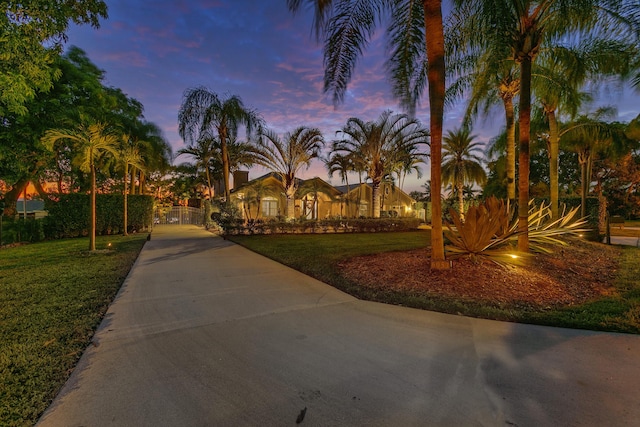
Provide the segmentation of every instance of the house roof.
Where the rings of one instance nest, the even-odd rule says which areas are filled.
[[[364,185],[370,187],[370,185],[366,183],[348,185],[333,186],[319,177],[316,177],[304,180],[296,178],[296,184],[299,189],[304,186],[315,182],[329,191],[335,196],[339,195],[343,195],[358,189],[360,185]],[[237,188],[232,190],[232,193],[239,191],[244,188],[248,187],[257,182],[271,178],[281,182],[281,176],[273,171],[249,181]],[[394,191],[399,191],[402,195],[411,200],[415,200],[411,196],[406,193],[396,186]]]

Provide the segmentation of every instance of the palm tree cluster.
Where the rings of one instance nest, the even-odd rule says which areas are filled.
[[[414,113],[424,90],[428,86],[429,98],[431,145],[431,188],[433,207],[432,242],[432,268],[447,268],[443,249],[440,196],[442,181],[442,128],[445,100],[463,96],[469,99],[468,118],[484,106],[486,111],[497,100],[505,109],[507,141],[507,194],[510,199],[518,198],[519,233],[518,248],[525,253],[529,249],[527,225],[530,177],[531,110],[534,100],[543,106],[549,125],[549,140],[552,212],[557,216],[558,133],[555,121],[558,107],[572,113],[581,97],[579,90],[587,82],[593,82],[600,76],[632,77],[636,86],[638,81],[638,41],[640,34],[640,8],[635,0],[512,0],[454,1],[449,19],[443,23],[441,0],[407,1],[374,0],[365,2],[353,0],[287,0],[289,8],[295,12],[306,2],[315,12],[314,25],[319,39],[324,41],[325,91],[332,93],[336,104],[342,101],[358,59],[374,35],[377,25],[386,22],[388,60],[387,66],[394,93],[409,113]],[[446,75],[456,78],[445,97]],[[519,168],[516,182],[516,151]]]
[[[358,118],[350,118],[340,133],[344,138],[333,142],[332,153],[327,163],[329,171],[339,171],[346,182],[348,171],[364,173],[371,182],[373,211],[371,215],[375,218],[380,217],[380,186],[384,178],[391,178],[394,173],[399,177],[414,170],[419,171],[417,164],[423,161],[426,154],[425,146],[428,142],[429,134],[416,119],[411,119],[407,114],[393,114],[389,111],[385,111],[375,122],[366,122]]]

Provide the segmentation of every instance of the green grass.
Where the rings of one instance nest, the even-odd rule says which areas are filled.
[[[88,239],[77,239],[46,242],[15,247],[0,249],[0,364],[0,425],[33,425],[67,379],[129,271],[145,241],[146,234],[126,236],[98,237],[96,254],[88,252]],[[105,250],[109,242],[113,243],[110,251]]]
[[[305,235],[279,235],[233,236],[232,240],[252,250],[321,280],[358,298],[448,313],[491,319],[584,329],[633,333],[640,333],[640,262],[640,248],[624,247],[621,253],[620,266],[615,284],[618,291],[617,295],[606,297],[577,306],[559,309],[535,310],[530,307],[501,307],[487,305],[477,301],[442,297],[430,297],[420,294],[408,294],[396,291],[382,291],[361,287],[340,275],[337,262],[353,256],[392,251],[426,248],[430,241],[428,231],[401,233]]]
[[[368,299],[374,299],[367,290],[362,289],[342,277],[338,272],[337,263],[347,257],[394,251],[409,250],[428,246],[430,242],[430,234],[427,230],[413,232],[383,233],[316,234],[293,234],[238,236],[230,236],[229,239],[259,253],[358,297]]]

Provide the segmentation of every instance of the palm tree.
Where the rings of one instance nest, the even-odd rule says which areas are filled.
[[[296,175],[302,167],[309,167],[312,159],[319,157],[320,151],[324,144],[323,136],[319,129],[301,126],[289,133],[285,133],[282,139],[275,133],[266,129],[262,130],[255,151],[255,163],[265,167],[275,173],[280,177],[287,203],[286,216],[288,220],[293,220],[295,216],[295,196],[298,185]]]
[[[143,160],[138,148],[134,145],[131,144],[131,140],[129,135],[122,135],[121,145],[117,152],[117,156],[123,167],[123,182],[124,186],[123,191],[123,200],[124,204],[123,213],[123,235],[128,236],[128,184],[129,166],[135,167],[142,171],[144,168]]]
[[[153,173],[163,175],[171,168],[172,151],[171,147],[163,136],[160,128],[152,122],[140,121],[130,133],[132,139],[139,149],[142,162],[145,166],[144,170],[133,167],[131,172],[132,178],[131,194],[135,194],[135,181],[134,176],[138,175],[138,194],[144,194],[146,181],[147,177]]]
[[[402,1],[373,0],[369,1],[345,0],[306,0],[315,10],[315,27],[318,38],[323,35],[325,64],[324,92],[333,92],[334,102],[342,102],[358,58],[375,33],[376,25],[389,17],[388,28],[390,57],[387,63],[394,94],[413,115],[428,81],[431,145],[431,176],[434,198],[432,205],[431,253],[431,269],[448,269],[451,265],[445,261],[442,221],[441,189],[441,159],[445,90],[445,52],[444,29],[442,14],[442,0]],[[297,11],[304,0],[286,0],[291,11]]]
[[[540,102],[549,127],[548,135],[550,170],[550,203],[553,217],[557,219],[559,212],[559,150],[560,130],[557,117],[559,109],[573,117],[584,101],[590,100],[590,96],[579,90],[588,82],[591,87],[601,81],[609,81],[612,76],[624,78],[630,73],[632,61],[637,50],[635,44],[631,45],[615,40],[601,39],[593,40],[589,39],[574,46],[551,46],[541,51],[538,67],[534,67],[533,84],[536,95]]]
[[[627,153],[633,144],[633,140],[628,137],[625,132],[628,127],[617,122],[610,123],[604,120],[616,112],[610,108],[603,108],[590,115],[579,116],[564,134],[563,142],[573,151],[577,152],[581,175],[581,214],[584,218],[587,214],[586,207],[586,198],[591,188],[591,181],[594,161],[600,157],[604,157],[613,160]],[[606,207],[601,204],[600,223],[604,221],[604,214]]]
[[[350,118],[341,132],[345,138],[334,143],[332,151],[351,157],[358,163],[363,165],[368,177],[371,181],[373,210],[371,215],[375,218],[380,218],[380,197],[379,190],[383,179],[392,174],[408,153],[419,153],[419,148],[428,141],[428,133],[416,119],[411,119],[407,114],[398,114],[392,115],[390,111],[384,111],[376,122],[365,122],[357,118]]]
[[[503,53],[509,51],[520,68],[519,121],[518,227],[520,233],[518,239],[518,250],[525,252],[529,251],[528,221],[530,138],[532,67],[542,46],[558,45],[560,40],[568,41],[570,37],[585,39],[607,34],[610,39],[625,40],[637,40],[640,23],[637,17],[638,9],[633,0],[542,0],[534,2],[529,0],[488,0],[480,2],[467,2],[456,0],[455,5],[461,7],[465,2],[469,7],[468,13],[475,29],[473,45],[495,50]]]
[[[215,157],[217,152],[216,141],[212,138],[201,138],[192,145],[189,145],[185,148],[178,150],[176,157],[183,155],[189,155],[193,157],[196,163],[197,168],[203,170],[205,174],[208,190],[210,200],[213,200],[211,172],[211,160]]]
[[[203,87],[185,90],[178,118],[180,136],[190,145],[201,139],[218,138],[221,146],[222,169],[224,184],[225,200],[229,201],[230,191],[229,177],[230,173],[230,159],[228,147],[229,142],[235,140],[240,126],[244,124],[248,136],[252,134],[253,129],[261,125],[261,120],[256,112],[245,107],[241,99],[237,96],[231,96],[225,99]]]
[[[348,176],[349,172],[355,172],[355,168],[353,160],[353,156],[345,155],[338,153],[332,153],[325,162],[330,179],[337,171],[340,175],[341,181],[345,183],[347,187],[347,190],[345,194],[345,199],[347,215],[349,215],[349,199],[348,195],[350,191]]]
[[[458,207],[461,220],[464,221],[464,185],[477,183],[482,185],[486,182],[487,176],[481,164],[482,159],[474,153],[480,150],[481,144],[473,140],[477,137],[470,134],[470,130],[466,128],[462,128],[454,131],[450,131],[443,137],[443,160],[442,171],[444,184],[450,184],[454,188],[458,199]]]
[[[75,129],[51,129],[45,132],[41,142],[49,149],[52,150],[55,143],[61,140],[67,140],[75,144],[76,158],[82,171],[90,174],[90,215],[89,234],[90,238],[89,247],[89,251],[95,251],[96,225],[96,163],[106,154],[117,155],[116,149],[119,141],[119,137],[108,129],[106,125],[102,123],[94,123],[92,124],[81,124]]]

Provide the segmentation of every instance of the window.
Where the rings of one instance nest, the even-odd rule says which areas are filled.
[[[274,198],[269,197],[262,199],[262,204],[261,209],[263,217],[276,217],[278,214],[278,201]]]

